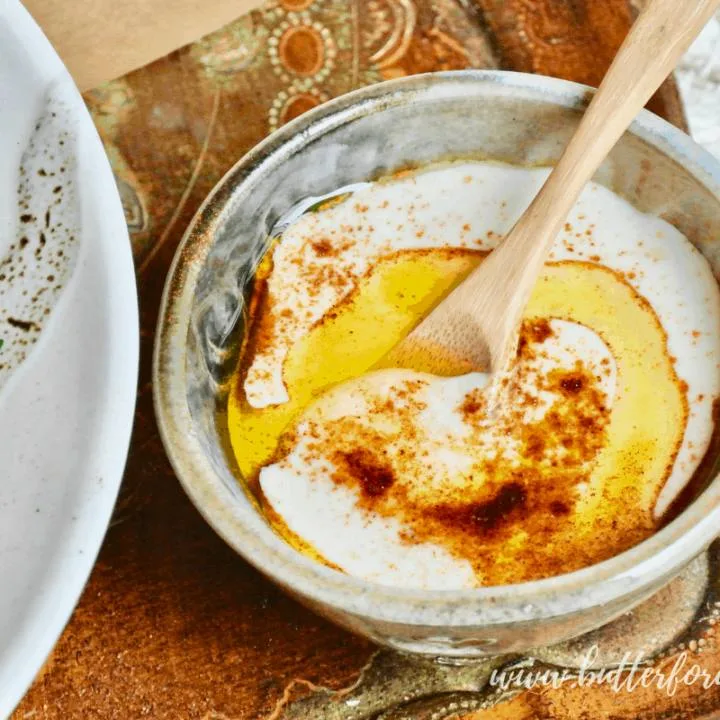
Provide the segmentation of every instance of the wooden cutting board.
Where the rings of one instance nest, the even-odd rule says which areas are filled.
[[[224,720],[298,718],[342,720],[351,716],[347,698],[354,699],[353,718],[415,718],[530,719],[611,717],[629,719],[710,717],[720,706],[720,689],[681,688],[673,698],[658,692],[613,693],[604,688],[541,688],[498,703],[483,683],[481,668],[456,669],[381,651],[303,609],[247,565],[217,538],[186,499],[165,457],[153,415],[150,379],[151,351],[159,301],[167,268],[183,231],[206,194],[238,157],[286,120],[330,98],[364,84],[418,72],[473,67],[497,67],[543,73],[597,85],[632,21],[634,8],[625,0],[273,0],[267,4],[144,68],[87,92],[86,98],[113,164],[132,236],[141,298],[142,350],[138,410],[127,470],[116,512],[96,566],[74,616],[40,676],[14,715],[15,720],[126,719],[136,718]],[[686,633],[683,646],[703,650],[706,667],[720,667],[720,650],[714,646],[715,579],[720,575],[716,555],[711,556],[711,589],[701,586],[703,614],[677,628]],[[705,577],[705,565],[650,609],[651,627],[664,607],[681,608]],[[683,128],[685,122],[675,86],[669,81],[653,100],[652,109]],[[83,53],[56,40],[84,85],[99,74],[83,66]],[[639,641],[648,626],[639,626],[639,613],[614,633],[627,642]],[[151,13],[136,17],[132,33],[159,32]],[[97,35],[95,45],[111,54],[122,50]],[[189,37],[174,29],[167,50]],[[666,651],[665,663],[682,651],[677,642]],[[51,26],[60,0],[47,0],[55,8],[44,16]],[[29,0],[41,22],[43,0]],[[244,5],[227,2],[227,13]],[[678,608],[672,622],[685,617]],[[337,693],[357,683],[353,692]]]

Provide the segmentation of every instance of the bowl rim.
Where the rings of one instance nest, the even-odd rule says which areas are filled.
[[[153,356],[153,390],[157,422],[168,457],[186,493],[203,517],[236,552],[274,581],[310,600],[346,613],[382,622],[431,627],[482,627],[551,619],[632,597],[635,603],[676,573],[714,540],[720,526],[720,477],[715,477],[704,493],[669,524],[638,545],[610,559],[570,573],[518,584],[455,590],[427,590],[389,586],[359,579],[315,562],[280,539],[254,508],[241,505],[212,467],[196,437],[186,399],[185,362],[189,318],[197,278],[211,246],[214,233],[231,210],[231,200],[244,187],[249,187],[276,155],[299,149],[319,136],[357,118],[423,99],[457,98],[474,92],[484,97],[501,95],[575,109],[583,108],[594,88],[550,77],[508,71],[464,70],[410,76],[371,85],[331,100],[288,123],[256,145],[227,172],[204,201],[185,232],[169,270],[161,302]],[[720,162],[679,129],[644,109],[628,130],[682,166],[720,200]]]

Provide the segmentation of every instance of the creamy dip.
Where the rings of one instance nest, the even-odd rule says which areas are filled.
[[[405,369],[382,368],[383,355],[507,233],[546,178],[549,171],[466,161],[405,174],[374,183],[297,220],[277,240],[262,267],[251,310],[253,320],[229,406],[229,429],[238,463],[275,527],[297,548],[348,573],[392,585],[445,588],[516,582],[573,570],[610,557],[649,536],[699,465],[713,434],[713,404],[718,394],[720,350],[720,293],[706,261],[677,230],[659,218],[643,214],[599,184],[589,183],[558,237],[526,313],[519,356],[501,383],[499,409],[490,417],[485,413],[488,377],[480,372],[447,379]]]

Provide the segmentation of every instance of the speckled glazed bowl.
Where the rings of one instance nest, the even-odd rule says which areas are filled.
[[[243,306],[255,265],[264,250],[270,228],[298,201],[402,167],[456,157],[490,158],[517,164],[551,164],[557,159],[590,95],[588,89],[568,82],[523,74],[469,71],[415,77],[376,85],[340,98],[310,112],[276,132],[236,164],[200,209],[179,248],[167,283],[157,337],[154,372],[156,410],[165,445],[175,469],[190,498],[212,526],[241,555],[291,593],[330,619],[374,640],[402,650],[442,656],[468,657],[518,651],[558,642],[604,624],[652,594],[701,552],[720,530],[720,489],[716,458],[708,458],[706,488],[679,517],[647,541],[608,561],[567,575],[517,585],[458,591],[419,591],[374,585],[320,565],[291,548],[270,528],[237,478],[220,421],[243,329]],[[657,213],[676,226],[702,251],[720,277],[720,164],[676,128],[644,111],[595,177],[641,210]]]

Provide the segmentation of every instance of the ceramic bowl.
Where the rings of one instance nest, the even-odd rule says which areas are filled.
[[[716,457],[709,458],[706,487],[679,517],[645,542],[612,559],[567,575],[516,585],[457,591],[426,591],[386,587],[357,579],[316,563],[287,545],[268,525],[237,478],[223,429],[222,415],[243,329],[243,307],[257,262],[263,254],[270,229],[297,201],[403,167],[462,157],[486,158],[524,165],[550,165],[558,158],[592,92],[588,88],[564,81],[516,73],[469,71],[420,76],[379,84],[339,98],[288,124],[251,151],[226,175],[196,215],[178,251],[167,282],[155,350],[154,381],[156,409],[165,446],[184,488],[203,516],[238,553],[297,598],[338,623],[373,640],[401,650],[441,656],[468,657],[519,651],[558,642],[606,623],[654,593],[708,545],[720,529],[720,481],[715,479]],[[709,260],[717,276],[720,272],[720,165],[683,133],[647,111],[642,113],[594,178],[644,211],[658,214],[680,229]]]

